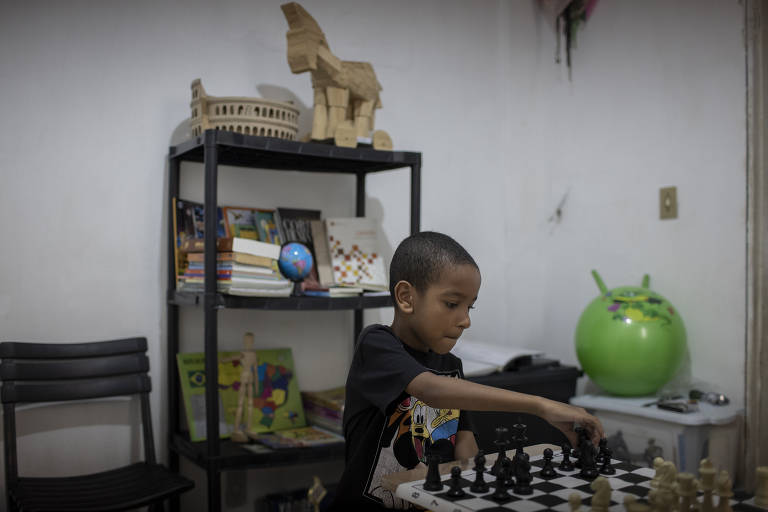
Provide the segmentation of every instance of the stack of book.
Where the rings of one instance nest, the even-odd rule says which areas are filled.
[[[279,245],[238,237],[226,237],[217,239],[217,287],[219,292],[232,295],[270,297],[289,297],[293,289],[292,282],[284,278],[280,273],[277,266],[280,250]],[[193,239],[182,251],[186,250],[187,267],[180,279],[181,283],[180,290],[198,292],[204,289],[204,261],[203,244],[201,239]]]
[[[301,392],[302,400],[306,419],[310,424],[318,426],[335,433],[339,434],[343,433],[342,421],[343,417],[345,398],[345,386],[319,391],[305,391]]]

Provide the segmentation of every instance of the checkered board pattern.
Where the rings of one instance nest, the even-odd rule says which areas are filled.
[[[435,512],[498,511],[536,512],[545,511],[570,512],[568,498],[573,492],[582,496],[582,510],[589,511],[593,492],[590,486],[591,481],[579,477],[579,468],[572,471],[562,471],[559,467],[559,463],[562,459],[562,453],[557,453],[553,459],[555,471],[562,476],[547,480],[537,477],[543,463],[542,456],[534,456],[530,458],[533,494],[519,495],[513,493],[513,488],[508,488],[509,499],[498,502],[491,498],[495,489],[496,477],[490,474],[491,464],[486,465],[485,480],[489,487],[488,493],[477,494],[470,492],[469,488],[475,479],[475,472],[472,468],[462,472],[462,488],[466,493],[464,497],[456,499],[449,498],[446,494],[450,487],[450,475],[442,475],[444,486],[441,491],[427,491],[423,489],[424,479],[401,484],[397,487],[396,496]],[[629,494],[634,495],[639,503],[646,503],[651,481],[655,470],[612,459],[612,466],[616,471],[615,475],[606,476],[612,489],[611,497],[610,512],[624,512],[624,497]],[[752,496],[734,491],[734,497],[730,500],[734,512],[764,512],[768,509],[757,507]],[[714,494],[712,500],[717,505],[719,498]],[[513,451],[509,450],[508,456],[513,457]]]

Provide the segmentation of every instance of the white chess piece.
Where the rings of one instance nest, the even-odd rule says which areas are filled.
[[[600,476],[593,481],[590,486],[594,493],[591,500],[591,512],[607,512],[610,505],[611,493],[611,489],[609,481],[605,477]]]
[[[714,484],[716,472],[711,461],[707,458],[701,460],[699,467],[700,480],[699,484],[703,494],[701,505],[701,512],[714,512],[714,506],[712,497],[712,493],[714,489]]]
[[[718,512],[733,512],[729,501],[734,494],[732,490],[732,481],[727,471],[723,470],[718,475],[716,484],[717,486],[717,491],[719,498],[718,509],[717,507]]]
[[[581,508],[582,499],[580,494],[574,492],[569,495],[568,501],[570,508],[571,512],[580,512]]]

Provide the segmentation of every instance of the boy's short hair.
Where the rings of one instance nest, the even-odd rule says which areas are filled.
[[[478,266],[470,254],[454,239],[444,234],[431,231],[424,231],[412,235],[404,239],[398,246],[392,258],[390,266],[390,293],[394,299],[394,286],[400,281],[406,281],[412,284],[417,290],[422,291],[439,279],[442,271],[448,266],[464,264],[472,265],[479,270]]]

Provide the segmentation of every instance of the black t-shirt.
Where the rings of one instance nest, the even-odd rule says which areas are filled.
[[[374,510],[379,506],[402,509],[412,508],[410,504],[398,498],[381,486],[381,479],[384,475],[413,468],[421,462],[425,464],[427,451],[440,453],[441,462],[453,460],[456,435],[459,430],[472,430],[468,415],[457,409],[436,409],[428,406],[418,398],[406,394],[405,387],[418,375],[426,371],[463,379],[461,360],[453,355],[417,351],[404,344],[388,326],[371,325],[361,333],[346,383],[346,397],[343,423],[346,442],[346,467],[337,491],[335,509],[344,510],[353,505],[363,507],[358,510]]]

